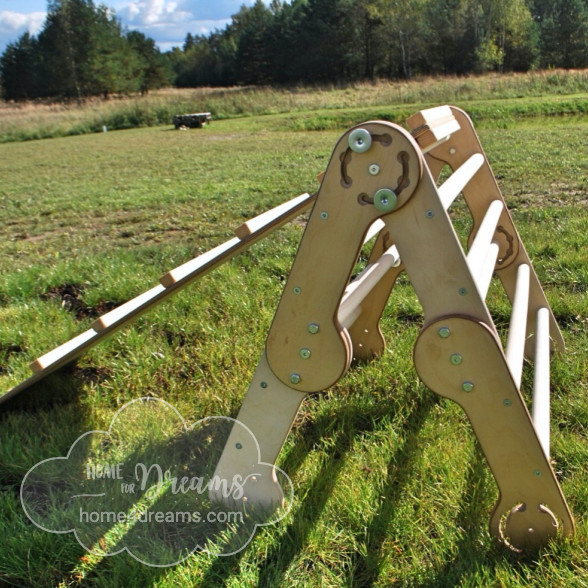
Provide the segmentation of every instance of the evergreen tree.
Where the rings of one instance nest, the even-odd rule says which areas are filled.
[[[49,0],[48,14],[41,32],[37,39],[27,34],[22,36],[17,43],[10,44],[0,59],[2,90],[5,98],[22,99],[42,97],[82,99],[89,96],[140,91],[145,92],[152,88],[159,87],[169,82],[166,67],[167,62],[156,47],[154,42],[140,33],[124,34],[120,23],[109,9],[103,5],[96,7],[92,0]]]
[[[425,36],[428,42],[429,49],[426,53],[425,59],[428,71],[446,74],[463,74],[471,68],[471,61],[466,48],[468,44],[468,5],[467,0],[435,0],[427,3],[424,10]]]
[[[588,3],[584,0],[554,0],[544,3],[538,3],[540,11],[539,15],[541,39],[541,61],[544,66],[549,67],[579,68],[588,66]]]
[[[38,72],[38,52],[35,38],[28,33],[24,33],[17,42],[9,44],[0,59],[0,85],[3,91],[3,97],[8,100],[22,100],[36,98],[38,94],[38,82],[37,78]]]
[[[156,46],[154,40],[149,38],[139,31],[131,31],[126,36],[126,41],[131,54],[136,58],[133,64],[134,68],[132,76],[141,93],[145,94],[150,90],[160,88],[171,83],[171,71],[167,68],[167,63],[160,51]]]
[[[272,77],[270,63],[268,33],[272,17],[271,13],[261,0],[256,0],[255,4],[249,8],[242,6],[238,14],[233,17],[233,25],[236,30],[238,39],[236,57],[237,76],[239,81],[248,84],[257,84],[270,82]]]
[[[349,58],[353,55],[356,40],[355,31],[350,17],[352,4],[350,0],[309,0],[302,7],[302,18],[298,24],[298,29],[296,35],[298,39],[298,51],[294,58],[292,67],[295,78],[300,81],[317,82],[338,82],[351,79],[352,60]]]

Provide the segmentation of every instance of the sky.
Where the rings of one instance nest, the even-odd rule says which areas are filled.
[[[223,29],[230,21],[230,17],[238,12],[241,5],[252,5],[255,0],[94,0],[96,5],[104,4],[113,10],[124,26],[131,30],[138,30],[155,40],[161,51],[166,51],[175,46],[182,46],[187,33],[198,34],[206,34],[216,29]],[[39,33],[45,20],[47,4],[46,0],[0,0],[0,53],[4,52],[7,44],[16,40],[27,31],[34,35]]]

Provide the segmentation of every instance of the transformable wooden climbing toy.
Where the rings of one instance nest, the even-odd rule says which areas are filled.
[[[561,333],[506,206],[469,117],[456,107],[445,106],[422,111],[407,120],[411,132],[385,121],[366,122],[350,130],[337,143],[316,195],[304,194],[239,226],[236,237],[166,274],[159,285],[98,319],[88,331],[36,360],[33,376],[3,396],[3,401],[80,355],[83,351],[191,281],[204,274],[312,206],[308,223],[269,333],[266,346],[237,418],[253,432],[260,446],[259,461],[274,464],[305,395],[331,387],[344,375],[353,357],[367,359],[380,355],[385,345],[378,324],[398,274],[405,269],[424,309],[424,324],[414,347],[414,363],[420,379],[433,391],[458,403],[467,413],[501,493],[490,519],[490,533],[516,551],[542,545],[558,533],[572,534],[574,522],[552,468],[549,455],[549,367],[551,351],[565,349]],[[239,439],[241,428],[234,427],[215,472],[223,479],[250,475],[259,460]],[[507,343],[504,349],[484,299],[495,272],[513,306]],[[447,211],[461,192],[474,220],[467,255],[460,244]],[[248,479],[244,493],[250,504],[280,503],[283,495],[276,479]],[[534,361],[535,371],[532,416],[519,392],[524,358]],[[354,281],[349,281],[363,243],[378,235],[366,268]],[[439,188],[436,181],[447,164],[454,172]]]

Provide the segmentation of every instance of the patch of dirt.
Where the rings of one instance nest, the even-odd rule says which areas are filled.
[[[54,236],[54,232],[49,231],[40,234],[34,235],[29,235],[25,233],[19,233],[13,236],[11,240],[14,241],[20,241],[34,243],[41,242],[46,239],[50,237]]]
[[[4,344],[0,343],[0,375],[8,372],[7,368],[3,364],[7,363],[11,355],[15,353],[20,353],[24,351],[23,347],[17,344]]]
[[[85,382],[92,382],[97,383],[101,382],[105,380],[112,375],[113,371],[112,369],[105,367],[78,367],[76,366],[73,372],[75,377]]]
[[[88,306],[83,299],[84,289],[83,285],[66,283],[62,285],[51,288],[44,294],[40,297],[45,300],[57,300],[65,310],[74,313],[76,320],[82,320],[88,318],[96,318],[118,306],[118,303],[111,301],[100,301],[94,306]]]

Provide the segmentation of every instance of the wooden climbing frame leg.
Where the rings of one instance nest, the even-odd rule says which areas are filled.
[[[277,379],[269,367],[264,353],[260,361],[236,419],[237,423],[232,429],[214,474],[216,479],[225,480],[229,483],[237,476],[245,482],[243,496],[238,499],[242,502],[265,507],[275,507],[281,505],[284,499],[283,491],[274,472],[272,476],[256,475],[259,469],[258,464],[274,464],[289,432],[301,404],[306,394],[292,389]],[[220,502],[227,502],[221,491],[211,491],[211,499]],[[245,434],[244,427],[251,435]]]
[[[460,404],[468,416],[498,485],[500,496],[491,517],[490,527],[493,535],[515,549],[522,550],[543,545],[560,530],[567,535],[573,531],[572,518],[547,456],[540,442],[531,418],[508,369],[495,334],[482,323],[449,315],[433,323],[423,330],[416,344],[414,358],[417,371],[424,383],[434,391]]]

